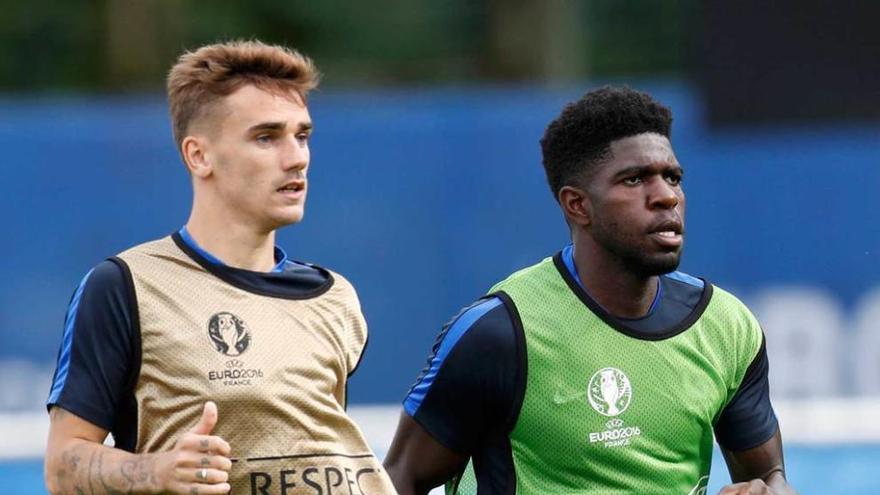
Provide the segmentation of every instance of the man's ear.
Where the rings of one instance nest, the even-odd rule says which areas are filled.
[[[181,144],[181,154],[188,170],[193,177],[206,178],[211,175],[213,170],[211,161],[207,153],[207,141],[205,137],[188,135],[184,138]]]
[[[561,188],[558,194],[558,200],[567,219],[570,225],[576,225],[585,227],[591,225],[592,210],[591,199],[586,191],[574,186],[566,185]]]

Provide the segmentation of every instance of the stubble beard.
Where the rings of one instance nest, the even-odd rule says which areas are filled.
[[[648,253],[639,246],[644,244],[643,236],[624,233],[618,224],[613,222],[606,225],[594,223],[592,227],[592,235],[596,243],[618,260],[619,265],[631,273],[644,278],[666,274],[675,271],[679,265],[682,251],[682,247],[676,251]]]

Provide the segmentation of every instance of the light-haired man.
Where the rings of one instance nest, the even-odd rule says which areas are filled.
[[[168,76],[168,98],[176,143],[193,181],[193,205],[187,224],[169,237],[136,246],[93,267],[76,289],[68,310],[58,362],[48,403],[51,422],[45,469],[46,484],[53,494],[175,493],[194,494],[394,493],[393,487],[355,424],[345,413],[347,379],[358,365],[368,334],[354,289],[342,276],[315,265],[292,261],[275,243],[275,230],[302,220],[306,198],[312,125],[305,97],[319,82],[312,61],[295,51],[254,41],[210,45],[182,55]],[[116,447],[101,445],[110,432]]]

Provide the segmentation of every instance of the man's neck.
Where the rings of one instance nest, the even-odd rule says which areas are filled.
[[[657,293],[658,284],[656,276],[644,276],[636,274],[625,266],[619,258],[613,256],[590,240],[579,242],[575,240],[573,258],[581,283],[592,298],[603,308],[614,316],[629,319],[641,318],[649,312]]]
[[[274,251],[275,243],[275,231],[261,232],[235,219],[223,218],[219,216],[202,214],[195,208],[186,224],[186,228],[189,234],[200,247],[230,267],[254,271],[267,272],[272,271],[276,263]]]

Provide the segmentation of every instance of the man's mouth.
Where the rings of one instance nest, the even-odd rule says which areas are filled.
[[[677,248],[681,246],[683,242],[683,228],[681,223],[676,221],[668,221],[657,225],[648,231],[648,235],[663,247],[670,248]]]
[[[286,193],[297,193],[303,191],[305,188],[305,181],[295,181],[286,184],[276,190],[279,192]]]

